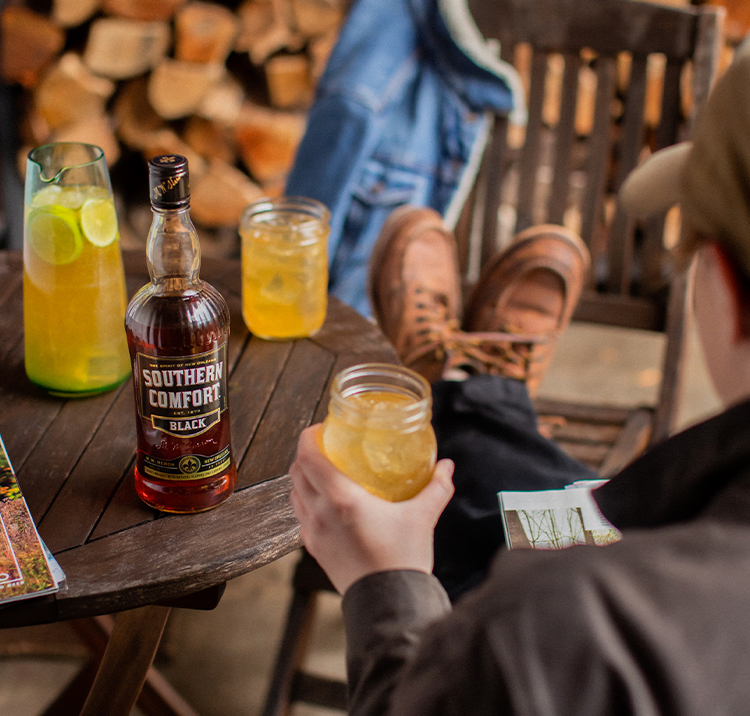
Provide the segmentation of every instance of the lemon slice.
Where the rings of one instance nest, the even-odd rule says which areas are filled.
[[[27,222],[27,241],[35,253],[47,263],[58,265],[70,263],[80,256],[83,246],[83,242],[78,226],[75,212],[60,206],[52,206],[41,209],[35,209],[29,215]]]
[[[60,187],[55,185],[51,186],[45,187],[32,196],[31,205],[34,207],[43,207],[61,204],[60,197],[62,191]]]
[[[91,243],[99,247],[107,246],[116,238],[118,231],[118,226],[116,212],[112,202],[104,199],[90,199],[83,204],[80,212],[81,226],[86,237]]]

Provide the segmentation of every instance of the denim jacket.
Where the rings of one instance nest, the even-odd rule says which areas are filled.
[[[435,208],[452,227],[474,179],[490,126],[489,112],[514,113],[523,121],[525,108],[520,82],[513,67],[501,61],[481,37],[468,12],[464,0],[357,0],[353,5],[318,86],[316,98],[308,117],[308,124],[286,186],[286,194],[317,198],[331,209],[329,252],[331,293],[367,316],[371,315],[367,287],[368,259],[386,216],[397,206],[406,203]]]

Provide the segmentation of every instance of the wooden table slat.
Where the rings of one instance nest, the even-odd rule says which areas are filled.
[[[23,343],[21,339],[3,363],[3,369],[0,375],[0,403],[3,407],[0,411],[0,432],[12,463],[17,472],[21,470],[25,462],[39,441],[59,414],[63,406],[63,402],[49,397],[45,392],[30,383],[26,377],[23,356]],[[19,482],[24,490],[23,477],[19,476]]]
[[[36,522],[40,524],[54,500],[78,462],[82,453],[90,442],[103,419],[110,410],[118,394],[115,390],[86,400],[72,400],[65,402],[54,421],[44,433],[31,454],[25,462],[23,472],[24,482],[22,486],[30,511]]]
[[[288,361],[294,344],[290,342],[274,342],[253,338],[246,359],[230,374],[229,387],[229,405],[231,414],[232,448],[235,461],[240,464],[263,416],[280,377]]]
[[[302,341],[295,344],[287,366],[272,397],[262,423],[258,428],[238,474],[238,487],[242,487],[285,474],[294,458],[298,438],[303,429],[309,425],[323,397],[323,392],[329,380],[336,357],[309,341]]]
[[[99,518],[113,496],[121,480],[128,475],[136,441],[136,434],[134,414],[135,406],[132,391],[123,385],[111,410],[107,413],[93,438],[51,506],[38,526],[40,533],[50,549],[55,553],[83,545],[95,527]]]
[[[133,477],[134,461],[134,456],[124,472],[124,477],[116,488],[115,492],[90,535],[89,540],[95,540],[157,519],[159,515],[152,509],[140,500],[137,494]]]

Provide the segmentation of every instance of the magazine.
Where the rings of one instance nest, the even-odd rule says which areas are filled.
[[[65,578],[64,573],[41,539],[28,509],[3,443],[0,437],[0,604],[50,593],[58,591]]]
[[[498,496],[507,546],[511,549],[523,548],[552,550],[561,549],[580,544],[605,545],[619,540],[622,534],[601,514],[591,493],[593,489],[603,484],[604,480],[588,480],[574,483],[564,489],[535,491],[500,491]]]

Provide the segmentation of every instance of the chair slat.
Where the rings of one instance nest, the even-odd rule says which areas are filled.
[[[627,90],[621,137],[619,142],[618,163],[615,192],[638,162],[642,145],[644,126],[644,109],[647,81],[647,58],[633,56]],[[632,222],[619,207],[610,228],[607,252],[609,267],[607,285],[609,291],[629,294],[632,263]]]
[[[669,278],[665,269],[665,252],[664,241],[665,215],[652,217],[642,225],[642,235],[640,293],[647,295],[652,295],[667,284]],[[681,81],[683,69],[681,64],[674,62],[668,62],[664,70],[663,87],[659,124],[656,131],[655,150],[674,144],[678,139],[679,121],[681,114]]]
[[[485,264],[497,250],[498,214],[501,198],[500,189],[505,169],[506,141],[508,121],[506,117],[497,117],[495,123],[490,142],[485,151],[485,160],[484,164],[486,173],[484,180],[484,203],[481,250],[480,259],[481,265]]]
[[[575,124],[578,95],[579,75],[582,63],[580,53],[565,53],[564,58],[565,65],[562,86],[560,116],[556,132],[555,151],[553,161],[553,176],[547,216],[548,223],[563,224],[569,196],[571,168],[571,156],[576,137],[575,133],[576,129]]]
[[[612,104],[614,97],[617,67],[614,57],[601,56],[596,59],[596,75],[597,81],[593,128],[588,140],[588,152],[585,165],[586,183],[581,204],[581,236],[588,246],[592,256],[592,262],[596,264],[602,250],[601,241],[595,238],[596,227],[604,224],[602,204],[612,142]]]
[[[543,53],[534,53],[532,61],[531,81],[528,105],[528,113],[529,117],[524,145],[521,153],[519,185],[517,205],[517,216],[516,231],[521,231],[535,223],[533,214],[534,202],[536,194],[537,175],[540,152],[540,141],[547,72],[547,56]]]

